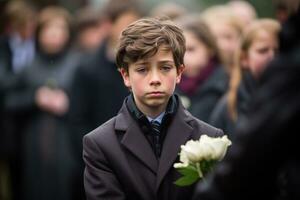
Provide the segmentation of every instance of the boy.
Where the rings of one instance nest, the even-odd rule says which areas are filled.
[[[198,140],[201,134],[205,134],[213,136],[219,136],[223,134],[221,130],[214,128],[195,118],[183,107],[178,97],[173,94],[176,84],[180,81],[181,75],[184,69],[183,58],[185,51],[185,40],[181,30],[168,21],[162,21],[155,19],[141,19],[128,26],[122,33],[116,57],[117,63],[125,84],[132,93],[124,101],[122,108],[116,116],[84,137],[83,142],[83,155],[86,165],[84,179],[85,189],[88,200],[103,199],[113,200],[117,199],[144,200],[178,200],[187,199],[191,197],[194,186],[184,187],[178,187],[173,183],[181,176],[172,166],[178,159],[178,154],[181,146],[191,139]]]

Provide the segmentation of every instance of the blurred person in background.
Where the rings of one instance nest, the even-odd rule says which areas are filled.
[[[13,73],[18,73],[26,66],[31,62],[35,54],[34,34],[35,30],[36,22],[36,13],[34,9],[31,5],[27,3],[22,1],[15,0],[10,2],[6,6],[5,11],[5,15],[7,19],[6,28],[6,35],[3,36],[0,41],[0,48],[1,52],[0,57],[0,64],[1,70],[5,70],[4,69]]]
[[[223,64],[226,70],[229,74],[233,65],[234,55],[239,46],[240,38],[243,29],[243,25],[241,20],[232,11],[229,6],[225,5],[219,5],[210,7],[203,11],[200,15],[205,21],[209,26],[213,34],[215,35]]]
[[[172,20],[176,20],[176,19],[181,17],[187,14],[187,9],[183,6],[177,3],[173,2],[163,2],[165,3],[160,3],[150,10],[150,14],[149,15],[153,17],[167,17]]]
[[[22,132],[22,174],[23,178],[22,190],[20,199],[29,200],[48,200],[46,199],[66,200],[71,199],[72,186],[73,158],[70,147],[70,133],[66,117],[68,113],[70,100],[68,93],[70,89],[73,72],[78,64],[78,57],[70,49],[72,38],[72,19],[70,13],[62,7],[52,6],[43,8],[38,17],[36,36],[37,53],[31,64],[22,71],[19,78],[19,85],[15,89],[6,95],[7,109],[26,113],[26,125]]]
[[[109,29],[110,23],[106,20],[104,20],[104,16],[100,16],[100,10],[88,6],[78,10],[75,15],[76,35],[75,44],[76,42],[76,47],[80,52],[85,53],[91,53],[95,51],[100,46],[102,42],[107,36]]]
[[[212,114],[210,121],[210,123],[224,130],[229,136],[233,137],[235,124],[238,122],[239,116],[246,113],[249,106],[248,104],[257,88],[257,81],[265,69],[274,57],[278,49],[278,34],[280,30],[280,24],[276,20],[270,19],[258,19],[260,20],[255,20],[247,27],[242,35],[242,38],[239,50],[237,52],[235,64],[231,72],[229,89],[227,93],[217,105]]]
[[[122,78],[115,63],[115,49],[122,30],[128,25],[138,19],[142,16],[142,12],[140,8],[140,1],[132,0],[110,0],[102,7],[103,17],[108,21],[103,23],[109,23],[107,36],[95,52],[84,60],[76,70],[74,79],[72,84],[72,88],[70,110],[70,119],[72,130],[72,135],[69,136],[72,141],[74,155],[76,155],[77,172],[77,176],[73,176],[79,181],[75,181],[81,184],[77,186],[78,197],[84,195],[83,184],[83,178],[84,164],[82,158],[82,139],[84,135],[106,121],[113,116],[116,115],[123,102],[123,100],[129,93],[128,89],[124,86]]]
[[[248,1],[242,0],[232,0],[227,3],[227,4],[233,13],[234,12],[237,17],[241,20],[244,27],[245,27],[250,24],[253,20],[257,18],[256,10],[255,9]]]
[[[298,9],[299,0],[285,0],[287,1],[279,0],[273,0],[273,2],[275,10],[275,17],[282,23],[284,23],[293,12]]]
[[[236,136],[232,141],[233,144],[225,158],[215,169],[213,173],[206,177],[206,181],[199,183],[195,192],[194,199],[208,200],[247,199],[296,200],[300,199],[300,193],[299,189],[300,181],[300,161],[298,131],[300,116],[300,61],[299,52],[300,48],[299,44],[300,24],[299,0],[291,1],[282,0],[281,3],[287,3],[290,8],[289,12],[292,13],[297,9],[296,13],[290,15],[287,21],[283,24],[280,38],[279,53],[266,69],[262,75],[259,82],[259,88],[253,99],[248,113],[239,123],[236,132]]]
[[[23,1],[10,1],[5,5],[3,17],[7,20],[3,23],[5,26],[5,33],[0,38],[0,127],[1,131],[0,136],[0,199],[6,199],[8,198],[19,199],[20,189],[20,149],[21,135],[20,133],[23,127],[24,117],[22,112],[11,112],[5,109],[5,94],[11,91],[15,84],[19,73],[31,62],[35,55],[35,41],[34,36],[36,21],[36,12],[33,6]]]
[[[228,78],[224,68],[221,64],[219,53],[215,38],[207,25],[203,20],[198,18],[193,15],[189,15],[180,18],[175,21],[183,31],[186,41],[186,52],[184,56],[184,62],[186,67],[183,73],[181,81],[177,86],[175,92],[179,94],[184,105],[194,116],[208,123],[208,121],[210,114],[218,100],[219,100],[227,89],[227,84]]]

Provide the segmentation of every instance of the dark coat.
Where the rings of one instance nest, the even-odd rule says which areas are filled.
[[[218,67],[205,83],[200,87],[193,98],[193,103],[189,110],[196,117],[206,122],[208,122],[212,111],[214,108],[216,104],[226,91],[227,90],[228,82],[228,76],[224,68],[225,67]]]
[[[106,55],[106,41],[98,50],[95,54],[85,58],[84,62],[76,69],[71,92],[70,116],[71,126],[73,130],[72,137],[69,139],[73,141],[74,150],[81,161],[82,140],[83,136],[117,114],[120,107],[122,106],[123,100],[129,93],[128,89],[124,86],[123,80],[120,73],[118,72],[116,64],[108,59]]]
[[[3,72],[2,70],[8,71],[12,71],[12,52],[9,45],[9,38],[6,36],[4,36],[0,38],[0,68],[1,72]]]
[[[83,156],[86,164],[84,180],[87,200],[106,199],[115,200],[119,199],[168,200],[180,200],[184,199],[188,200],[191,196],[194,186],[184,187],[177,187],[173,182],[178,179],[180,175],[172,166],[179,158],[178,154],[181,146],[191,139],[198,140],[203,133],[212,136],[220,136],[223,134],[221,130],[214,128],[207,124],[195,118],[180,104],[178,109],[167,131],[163,146],[161,157],[157,160],[149,142],[137,123],[131,116],[124,103],[118,115],[84,137],[83,144],[84,151]]]
[[[8,112],[5,107],[5,98],[6,92],[10,90],[16,82],[16,76],[13,72],[12,65],[12,52],[9,45],[9,39],[6,35],[0,38],[0,127],[1,131],[0,136],[0,157],[10,157],[16,154],[16,149],[19,144],[19,139],[17,136],[18,128],[14,124],[18,124],[22,127],[20,116],[16,117],[16,113]]]
[[[9,95],[9,99],[11,109],[16,109],[27,114],[27,122],[25,127],[21,132],[23,136],[22,153],[23,166],[22,167],[23,183],[22,187],[23,191],[22,199],[31,199],[29,200],[41,199],[45,200],[47,199],[66,200],[70,199],[71,192],[71,178],[73,170],[73,156],[71,152],[69,134],[71,134],[68,125],[66,116],[58,116],[39,108],[36,104],[34,96],[38,88],[42,86],[50,86],[51,82],[53,87],[59,88],[68,94],[73,74],[77,64],[78,55],[68,51],[59,55],[49,56],[39,53],[30,66],[23,71],[20,83],[23,87],[15,91]]]
[[[237,128],[236,135],[232,142],[233,144],[223,162],[218,165],[214,173],[211,177],[207,179],[207,184],[198,184],[194,200],[222,200],[241,199],[245,200],[259,199],[282,200],[300,200],[300,165],[299,138],[300,110],[300,60],[299,56],[300,48],[299,42],[300,26],[300,12],[298,11],[297,15],[291,17],[287,23],[283,26],[283,30],[281,34],[281,43],[279,56],[270,65],[262,76],[261,85],[253,99],[249,112],[239,124]]]
[[[83,189],[83,175],[84,163],[82,159],[82,140],[83,136],[117,114],[120,107],[122,106],[123,100],[129,93],[128,89],[124,85],[123,80],[120,73],[118,72],[116,64],[108,59],[106,53],[106,43],[105,41],[94,54],[84,57],[83,61],[76,71],[71,91],[70,114],[69,116],[72,133],[70,136],[70,140],[72,143],[72,148],[75,156],[78,173],[72,178],[77,179],[77,182],[82,184],[76,187],[77,196],[83,196],[84,192]]]
[[[237,93],[237,103],[236,107],[238,116],[237,121],[234,121],[230,116],[228,108],[228,97],[226,93],[218,102],[212,112],[210,118],[209,123],[214,126],[221,129],[227,134],[228,134],[231,139],[234,134],[236,124],[241,117],[241,116],[246,114],[248,109],[249,109],[249,104],[251,103],[251,99],[257,88],[257,82],[250,73],[251,72],[244,72]]]

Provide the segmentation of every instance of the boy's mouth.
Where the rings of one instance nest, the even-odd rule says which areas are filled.
[[[149,92],[148,95],[152,97],[159,97],[164,95],[164,93],[159,91],[152,91],[154,92]]]

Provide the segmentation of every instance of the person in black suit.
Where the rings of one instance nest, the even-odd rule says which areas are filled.
[[[173,182],[181,176],[173,167],[174,162],[178,161],[180,146],[184,144],[191,139],[198,140],[203,133],[212,136],[221,136],[223,132],[193,117],[183,106],[178,96],[174,95],[175,85],[180,82],[181,76],[184,69],[183,58],[185,51],[185,40],[181,30],[170,22],[151,18],[138,20],[127,27],[122,33],[116,59],[119,70],[122,75],[125,85],[130,89],[131,93],[125,100],[118,114],[85,136],[83,140],[83,156],[85,163],[84,183],[86,194],[88,200],[105,199],[115,200],[119,199],[172,200],[190,199],[194,186],[182,187],[176,186]]]
[[[233,144],[223,162],[219,164],[213,173],[206,180],[206,182],[200,182],[197,188],[193,199],[209,200],[246,199],[284,199],[293,200],[300,199],[300,193],[299,189],[300,181],[300,156],[298,148],[299,143],[297,130],[300,122],[300,95],[299,91],[300,87],[300,66],[299,47],[300,22],[299,1],[292,1],[299,4],[291,8],[298,8],[297,13],[292,15],[283,26],[280,36],[280,47],[279,54],[262,75],[260,82],[260,87],[252,102],[249,113],[241,121],[238,125],[236,135],[232,142]]]
[[[7,106],[10,102],[7,97],[7,93],[14,92],[18,83],[18,78],[21,72],[33,59],[36,52],[34,35],[36,23],[36,12],[32,5],[27,2],[21,1],[9,1],[4,8],[3,17],[4,15],[5,20],[1,19],[5,24],[5,32],[0,38],[0,131],[0,188],[7,188],[7,190],[0,190],[0,199],[10,196],[14,199],[20,199],[21,179],[21,146],[22,136],[21,132],[26,124],[26,115],[18,110],[12,110],[7,108]],[[19,103],[23,101],[23,99],[19,99]]]
[[[108,35],[101,44],[99,48],[91,56],[85,56],[83,61],[76,70],[72,85],[70,101],[70,125],[72,132],[70,139],[72,143],[72,147],[78,171],[73,177],[78,180],[76,182],[81,184],[80,186],[73,186],[83,193],[83,172],[84,164],[82,158],[82,140],[83,136],[100,125],[110,118],[115,115],[122,104],[123,100],[129,93],[127,89],[124,85],[120,74],[118,71],[114,60],[116,44],[121,31],[130,23],[138,19],[143,14],[136,0],[111,0],[102,8],[104,19],[103,23],[109,28]]]

